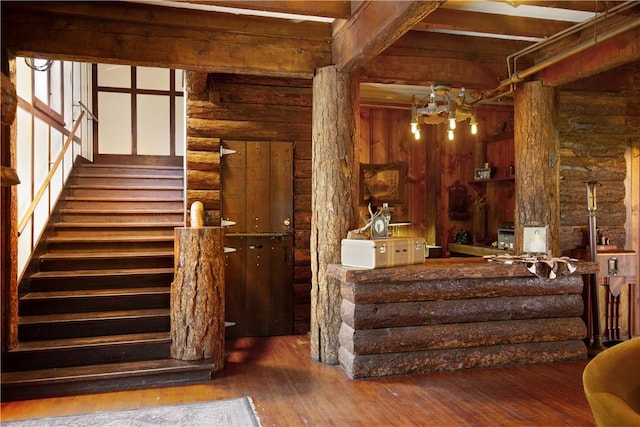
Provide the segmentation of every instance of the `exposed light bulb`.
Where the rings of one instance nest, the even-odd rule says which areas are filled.
[[[455,118],[449,118],[449,129],[452,130],[456,129],[456,122]]]
[[[475,135],[477,134],[478,126],[477,119],[476,121],[475,115],[472,115],[470,121],[471,128],[471,132],[474,136]]]
[[[418,128],[418,131],[417,129],[415,133],[414,131],[414,134],[415,140],[420,140],[421,136],[420,130]]]
[[[453,141],[454,139],[454,132],[451,128],[449,131],[448,129],[447,136],[448,136],[448,140]]]
[[[411,132],[415,134],[417,132],[419,132],[418,123],[416,122],[411,122]]]

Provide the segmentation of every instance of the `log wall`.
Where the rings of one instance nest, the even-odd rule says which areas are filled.
[[[500,265],[482,260],[473,261],[429,260],[423,265],[373,270],[356,270],[332,264],[328,275],[340,280],[342,297],[339,360],[350,379],[454,370],[467,368],[504,366],[584,359],[588,355],[583,340],[586,335],[586,327],[583,321],[582,278],[578,272],[588,272],[598,267],[595,263],[585,263],[575,274],[559,276],[555,279],[544,279],[531,276],[522,265]]]
[[[620,248],[626,248],[627,236],[627,208],[633,197],[626,192],[625,181],[627,170],[631,166],[626,159],[640,134],[640,104],[637,99],[640,94],[640,67],[636,66],[634,82],[622,91],[618,86],[607,92],[601,86],[599,91],[575,90],[564,90],[559,92],[559,121],[558,130],[560,142],[560,250],[568,255],[572,249],[588,245],[588,225],[585,181],[595,180],[602,184],[597,189],[597,208],[596,217],[598,229],[610,239],[610,243]]]
[[[309,330],[311,277],[310,256],[311,202],[311,140],[312,80],[307,80],[189,72],[187,76],[187,191],[188,207],[194,200],[201,200],[204,204],[206,226],[220,225],[220,146],[225,140],[244,141],[275,141],[292,142],[294,149],[294,216],[293,220],[295,245],[294,259],[295,314],[294,333],[305,333]]]

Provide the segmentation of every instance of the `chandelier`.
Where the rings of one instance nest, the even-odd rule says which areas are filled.
[[[470,120],[471,134],[477,134],[477,122],[475,116],[475,111],[472,105],[478,100],[469,95],[464,88],[456,89],[440,85],[431,85],[431,90],[427,97],[419,100],[415,95],[412,97],[411,118],[411,130],[414,135],[416,140],[420,140],[420,124],[426,124],[433,125],[448,122],[447,136],[449,140],[453,140],[455,136],[456,123],[460,121]]]

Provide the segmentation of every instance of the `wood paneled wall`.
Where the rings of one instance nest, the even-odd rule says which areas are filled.
[[[416,141],[409,129],[410,111],[405,109],[361,106],[361,136],[358,149],[360,163],[382,163],[407,162],[408,168],[405,190],[405,203],[399,206],[392,206],[392,222],[411,222],[411,227],[400,227],[401,235],[414,236],[424,236],[427,243],[442,245],[444,253],[458,230],[473,231],[473,204],[485,192],[485,188],[473,185],[474,170],[487,160],[502,165],[509,163],[503,156],[513,156],[513,151],[492,148],[486,149],[483,140],[488,130],[505,121],[511,111],[503,109],[487,109],[478,111],[479,132],[476,136],[471,134],[468,120],[458,123],[454,141],[449,141],[446,136],[447,125],[421,125],[421,139]],[[487,190],[490,201],[490,210],[492,218],[486,222],[492,230],[489,237],[496,238],[498,223],[504,221],[513,221],[513,210],[502,210],[497,214],[497,206],[505,206],[504,197],[513,198],[513,193],[504,195],[505,187],[498,190],[492,188]],[[457,183],[466,188],[468,217],[461,219],[449,219],[448,188]],[[368,214],[365,206],[359,206],[362,225]]]
[[[312,80],[256,77],[221,74],[209,74],[189,72],[187,76],[187,192],[188,204],[196,200],[203,201],[205,208],[205,225],[220,225],[220,146],[225,140],[246,141],[271,141],[292,142],[294,149],[294,236],[295,242],[294,263],[295,311],[294,333],[306,333],[309,329],[310,298],[311,282],[310,253],[311,205],[311,144]]]

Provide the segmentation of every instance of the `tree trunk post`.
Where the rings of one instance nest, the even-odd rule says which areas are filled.
[[[543,86],[542,81],[532,81],[525,84],[515,92],[514,113],[514,138],[516,178],[515,183],[515,253],[522,254],[524,241],[523,234],[525,226],[548,226],[547,248],[555,257],[560,253],[559,185],[559,138],[557,132],[557,94],[555,89]]]
[[[225,316],[224,303],[225,299],[224,288],[224,229],[220,227],[186,228],[181,227],[175,229],[175,267],[174,280],[171,287],[171,357],[180,360],[192,360],[211,359],[215,370],[220,370],[224,364],[224,340]]]
[[[339,282],[326,277],[326,269],[329,264],[341,262],[341,239],[346,237],[349,230],[355,226],[355,207],[358,167],[355,157],[355,145],[359,136],[358,79],[353,73],[339,73],[335,66],[328,66],[317,70],[313,83],[312,141],[313,145],[312,166],[312,221],[310,242],[312,277],[311,304],[311,337],[310,350],[312,359],[328,364],[337,364],[341,319],[340,312],[341,298]]]

